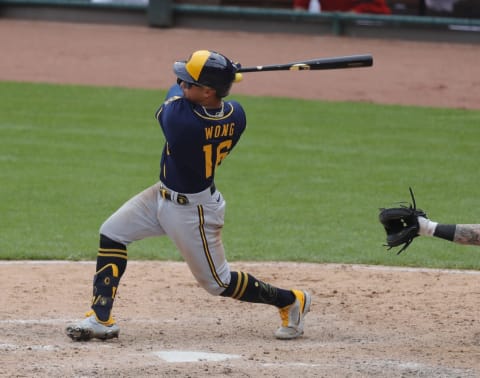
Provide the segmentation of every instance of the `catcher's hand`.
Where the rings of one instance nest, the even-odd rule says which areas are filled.
[[[391,248],[399,246],[403,244],[403,246],[397,253],[397,255],[404,251],[411,243],[415,237],[419,236],[419,229],[418,216],[427,217],[425,212],[421,209],[417,209],[413,192],[411,188],[409,188],[413,204],[409,204],[409,206],[401,205],[395,208],[380,208],[379,221],[384,227],[387,236],[385,245],[390,250]]]

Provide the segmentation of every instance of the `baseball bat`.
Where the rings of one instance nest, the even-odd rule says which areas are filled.
[[[241,67],[238,72],[244,73],[249,72],[279,71],[286,70],[294,71],[305,70],[318,70],[339,69],[363,67],[368,67],[373,65],[373,56],[368,54],[369,55],[361,55],[343,56],[327,58],[322,58],[282,64],[269,65],[263,66]]]

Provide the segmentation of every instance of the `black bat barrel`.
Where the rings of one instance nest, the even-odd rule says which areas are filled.
[[[291,70],[319,70],[338,69],[364,67],[368,67],[373,65],[373,57],[370,55],[354,55],[348,56],[326,58],[322,58],[302,61],[284,64],[262,66],[246,67],[240,68],[239,72],[255,72],[268,71]]]

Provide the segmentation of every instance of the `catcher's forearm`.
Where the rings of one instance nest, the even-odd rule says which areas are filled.
[[[470,245],[476,245],[480,246],[480,224],[440,224],[423,217],[418,217],[419,225],[419,235],[428,236],[433,236],[454,242],[459,244]]]
[[[452,241],[459,244],[468,245],[476,245],[480,246],[480,224],[453,224],[448,225],[444,224],[437,224],[434,231],[433,236]]]
[[[480,246],[480,224],[458,224],[457,223],[453,241],[456,243],[468,245],[476,245]]]

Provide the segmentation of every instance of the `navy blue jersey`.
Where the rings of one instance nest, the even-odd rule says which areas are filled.
[[[223,101],[223,116],[211,116],[222,109],[207,109],[208,113],[199,105],[195,104],[184,98],[180,86],[175,85],[170,89],[166,100],[156,112],[155,117],[159,122],[166,140],[163,150],[160,165],[160,179],[168,188],[181,193],[196,193],[204,190],[213,184],[216,169],[235,146],[246,127],[246,119],[244,111],[240,104],[235,101]]]

